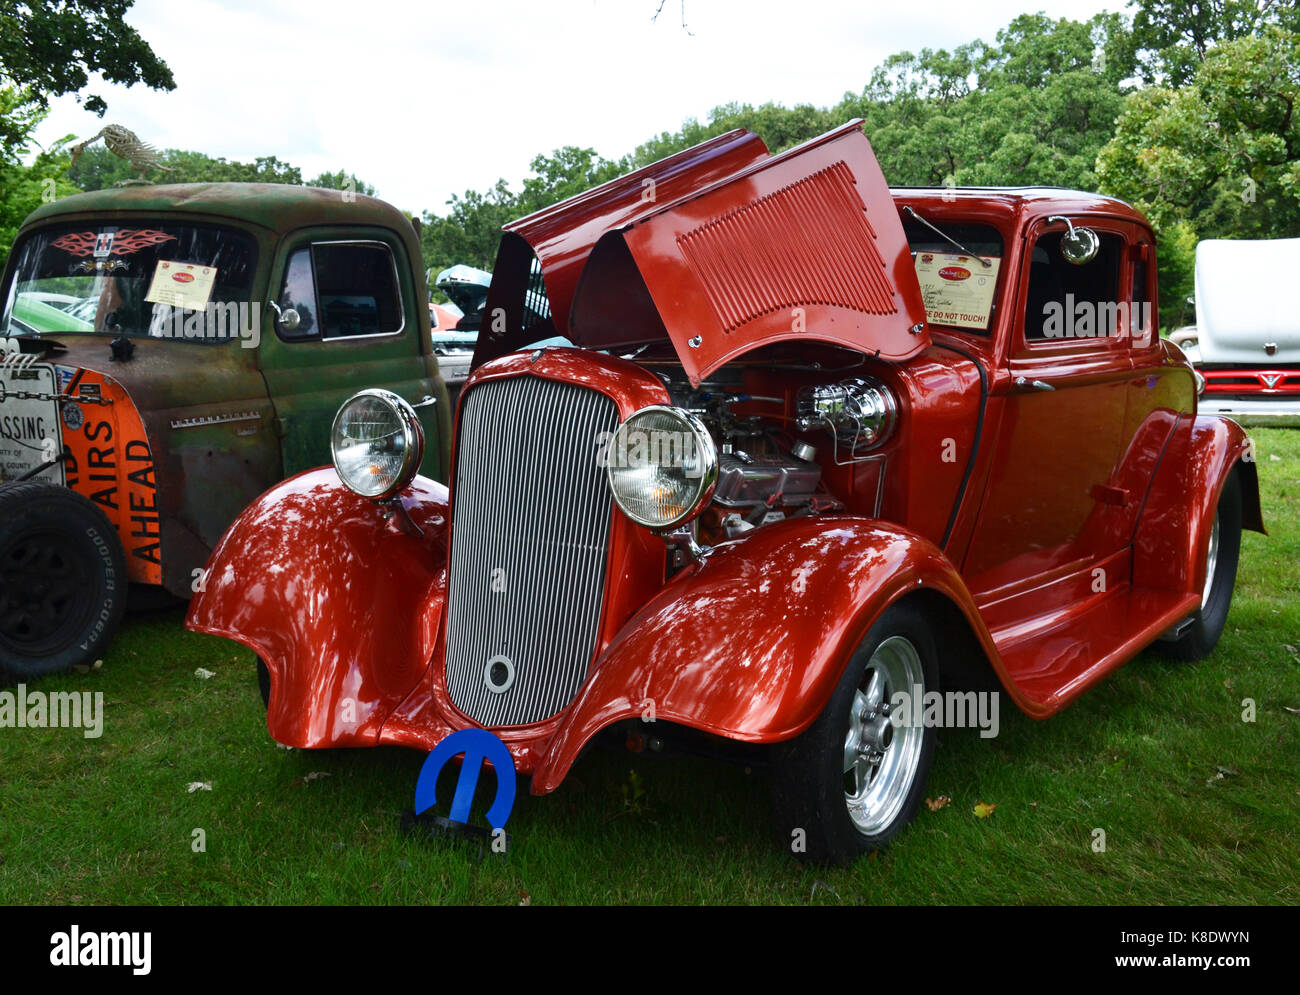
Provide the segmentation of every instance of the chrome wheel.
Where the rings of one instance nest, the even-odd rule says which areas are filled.
[[[869,660],[861,683],[852,700],[843,752],[844,796],[850,818],[858,831],[867,836],[877,835],[894,822],[906,803],[921,761],[925,728],[905,722],[895,727],[890,718],[891,700],[899,690],[913,697],[925,693],[924,670],[919,653],[909,638],[896,634],[882,641]]]
[[[1219,516],[1217,512],[1213,523],[1207,552],[1206,573],[1203,587],[1201,607],[1203,611],[1209,600],[1217,566],[1220,532],[1220,523]]]

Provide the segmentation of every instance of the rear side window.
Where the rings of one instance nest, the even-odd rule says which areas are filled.
[[[404,327],[404,319],[395,261],[390,247],[383,242],[324,242],[295,250],[288,262],[281,291],[281,308],[292,307],[298,311],[302,324],[295,330],[280,329],[281,336],[287,339],[343,338],[397,333]]]
[[[1150,270],[1148,259],[1152,250],[1150,244],[1142,244],[1137,247],[1138,252],[1134,262],[1133,269],[1130,316],[1132,343],[1136,348],[1151,345],[1156,316],[1152,306],[1152,296],[1149,292],[1149,276]]]
[[[1124,241],[1120,235],[1099,232],[1100,248],[1096,257],[1087,264],[1077,265],[1066,260],[1061,254],[1060,245],[1064,232],[1050,232],[1038,239],[1032,252],[1025,318],[1025,336],[1030,342],[1041,341],[1061,342],[1079,339],[1115,339],[1124,326],[1121,321],[1120,278]]]

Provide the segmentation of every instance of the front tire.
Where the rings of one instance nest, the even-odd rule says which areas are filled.
[[[83,496],[65,487],[33,481],[0,486],[0,678],[15,682],[35,679],[91,663],[102,656],[121,620],[129,591],[125,558],[116,531],[104,514]]]
[[[1234,470],[1227,478],[1216,509],[1215,517],[1207,542],[1207,574],[1202,587],[1202,605],[1193,617],[1193,621],[1176,641],[1157,644],[1164,654],[1175,659],[1193,661],[1205,658],[1213,651],[1225,627],[1235,584],[1241,540],[1242,500],[1241,485],[1238,473]]]
[[[929,622],[917,607],[896,603],[879,618],[853,656],[821,716],[802,735],[773,749],[773,802],[778,839],[798,857],[824,863],[843,864],[887,844],[913,818],[921,802],[933,756],[936,732],[922,724],[896,723],[888,717],[894,696],[901,691],[913,698],[938,689],[938,653]],[[920,714],[920,700],[914,701],[915,714]]]

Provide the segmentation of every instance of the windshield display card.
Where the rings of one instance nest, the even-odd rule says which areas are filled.
[[[982,257],[991,264],[986,267],[975,257],[969,255],[926,251],[915,254],[915,266],[929,322],[957,327],[988,330],[1000,259],[996,257]]]
[[[13,481],[54,458],[62,449],[59,404],[52,398],[56,395],[54,369],[44,364],[22,364],[19,357],[11,354],[0,366],[0,480]],[[64,484],[62,464],[57,464],[40,474],[38,480]],[[21,395],[38,394],[44,399],[32,399]]]
[[[150,303],[163,304],[190,310],[205,310],[211,296],[217,272],[216,267],[159,259],[145,301]]]

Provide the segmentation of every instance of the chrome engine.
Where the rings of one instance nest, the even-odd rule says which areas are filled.
[[[710,431],[719,454],[718,480],[709,509],[702,515],[698,526],[710,541],[737,537],[768,523],[843,507],[824,489],[816,447],[791,435],[792,424],[783,398],[747,394],[737,382],[709,381],[696,388],[660,373],[670,392],[672,403],[697,415]],[[855,380],[811,389],[799,394],[799,417],[792,425],[802,431],[823,427],[829,430],[836,463],[849,462],[889,430],[895,410],[873,396],[871,383]],[[734,409],[742,405],[749,409],[771,407],[773,414],[738,416]]]
[[[825,429],[833,436],[835,462],[842,464],[861,459],[890,433],[899,414],[892,394],[879,381],[869,377],[859,377],[838,383],[804,388],[799,392],[796,426],[804,431],[820,427]]]

